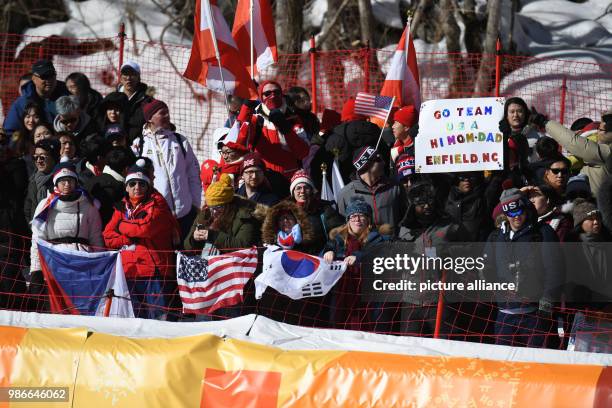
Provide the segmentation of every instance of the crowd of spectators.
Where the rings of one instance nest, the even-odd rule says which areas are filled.
[[[138,64],[130,60],[121,67],[120,86],[104,97],[92,88],[85,74],[74,72],[61,82],[51,61],[39,60],[19,84],[21,95],[11,106],[0,134],[0,231],[0,255],[2,262],[0,286],[3,293],[42,295],[47,292],[38,257],[36,239],[86,251],[124,248],[124,269],[135,305],[139,317],[163,318],[165,308],[181,306],[177,301],[173,250],[191,250],[206,255],[267,243],[347,263],[349,269],[326,301],[330,309],[325,319],[337,326],[353,321],[376,320],[383,310],[375,306],[360,310],[359,289],[354,283],[360,272],[360,259],[370,246],[383,242],[415,242],[429,247],[448,242],[514,243],[519,242],[607,242],[612,224],[612,111],[603,112],[600,119],[579,118],[569,129],[532,109],[519,97],[508,98],[499,128],[504,137],[504,170],[437,174],[416,174],[414,143],[419,134],[418,112],[413,105],[394,109],[379,141],[380,127],[355,112],[355,100],[348,100],[335,119],[321,121],[311,111],[310,97],[304,88],[294,87],[285,91],[277,81],[265,81],[259,84],[257,101],[232,97],[226,126],[211,134],[219,154],[200,163],[186,136],[177,132],[168,105],[149,95]],[[552,332],[553,327],[542,327],[541,313],[549,313],[561,304],[567,274],[556,253],[542,253],[541,301],[515,306],[500,301],[494,329],[501,344],[517,333],[527,335],[531,346],[544,346],[543,337],[532,334]],[[331,167],[336,160],[344,186],[336,202],[321,200],[321,163]],[[432,309],[407,301],[414,307],[401,320],[405,332],[431,332],[422,322],[432,321]],[[495,250],[496,279],[515,280],[509,265],[532,259],[523,253]],[[606,287],[607,253],[589,253],[592,281]],[[16,248],[29,242],[24,237],[32,237],[28,272],[19,267]],[[300,314],[298,321],[308,320],[308,306],[287,300],[288,307]],[[595,307],[606,309],[607,302],[599,300]]]

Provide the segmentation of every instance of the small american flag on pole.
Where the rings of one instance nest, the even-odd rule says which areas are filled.
[[[204,314],[211,313],[219,308],[231,306],[243,301],[243,289],[248,280],[253,276],[257,266],[257,248],[252,248],[210,257],[189,256],[178,253],[177,258],[177,281],[184,312],[189,313]]]
[[[381,119],[386,120],[393,103],[393,97],[368,94],[369,93],[359,92],[356,97],[355,102],[355,113],[367,116],[373,116]]]

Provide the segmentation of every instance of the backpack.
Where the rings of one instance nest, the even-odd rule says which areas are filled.
[[[182,152],[183,156],[186,157],[186,150],[184,146],[184,141],[185,143],[186,139],[183,135],[175,132],[174,134],[176,137]],[[144,146],[144,137],[141,135],[137,137],[139,138],[139,139],[137,152],[136,157],[142,157],[143,150]]]

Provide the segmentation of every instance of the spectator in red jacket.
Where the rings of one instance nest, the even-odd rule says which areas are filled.
[[[164,319],[164,308],[175,300],[176,284],[173,274],[174,264],[173,243],[178,240],[178,225],[162,195],[152,188],[151,181],[146,172],[144,160],[140,159],[129,170],[125,180],[126,186],[126,196],[116,207],[112,217],[103,234],[106,246],[115,249],[126,247],[122,254],[122,261],[136,317]]]
[[[281,173],[285,178],[290,179],[294,172],[301,168],[301,161],[309,154],[309,141],[300,118],[288,110],[280,84],[273,81],[264,81],[258,88],[261,104],[257,105],[256,101],[245,101],[237,120],[241,123],[239,141],[244,146],[248,146],[251,151],[257,151],[263,159],[268,169]]]

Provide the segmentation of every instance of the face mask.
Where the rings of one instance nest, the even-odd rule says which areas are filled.
[[[271,110],[280,108],[282,105],[282,93],[279,89],[271,91],[267,91],[262,93],[263,101],[266,107]]]

